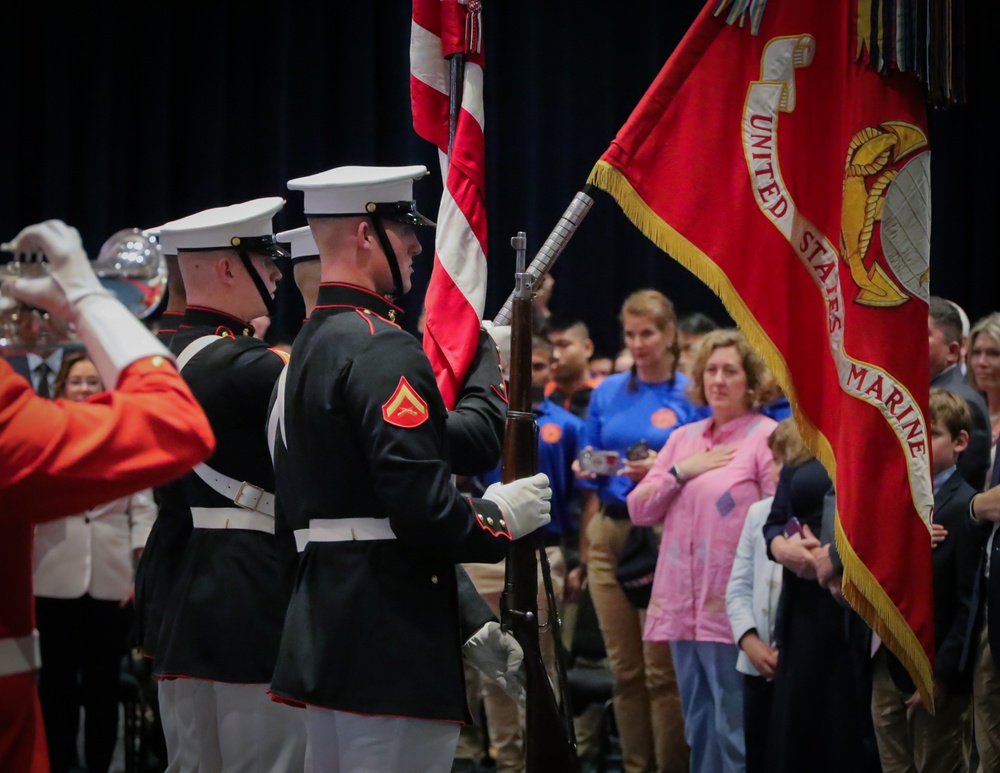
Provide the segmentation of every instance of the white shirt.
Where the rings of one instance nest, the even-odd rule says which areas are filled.
[[[752,504],[749,508],[737,548],[732,570],[726,592],[726,607],[734,638],[737,643],[749,631],[755,629],[759,638],[771,647],[774,640],[774,627],[782,585],[782,566],[768,558],[763,533],[763,527],[770,513],[774,497],[769,497]],[[739,672],[753,676],[761,675],[740,648],[736,667]]]
[[[30,374],[30,378],[33,389],[38,392],[39,385],[41,378],[41,374],[37,367],[43,362],[48,366],[49,370],[47,375],[48,387],[48,392],[50,396],[54,396],[55,379],[61,367],[63,356],[63,349],[57,348],[45,358],[34,352],[27,352],[26,357]]]
[[[157,512],[150,489],[127,497],[120,498],[79,515],[71,516],[35,526],[34,567],[34,594],[38,596],[68,599],[81,597],[86,594],[100,600],[121,600],[128,597],[133,579],[133,551],[144,547]]]

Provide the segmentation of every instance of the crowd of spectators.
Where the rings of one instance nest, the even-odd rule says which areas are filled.
[[[541,465],[553,484],[552,522],[544,534],[557,590],[557,611],[565,619],[564,640],[572,641],[574,610],[584,596],[593,604],[613,679],[613,710],[624,771],[877,771],[998,770],[1000,737],[992,707],[1000,699],[989,608],[1000,580],[989,568],[1000,542],[976,520],[975,495],[998,484],[1000,468],[995,459],[1000,429],[1000,312],[969,325],[958,306],[935,296],[929,303],[928,332],[932,390],[930,408],[935,505],[933,541],[934,601],[938,656],[934,674],[936,714],[928,713],[906,671],[843,600],[832,524],[836,493],[825,469],[806,447],[770,373],[739,331],[697,313],[678,318],[671,301],[658,290],[639,290],[625,298],[620,315],[623,349],[597,353],[583,319],[549,312],[550,280],[536,301],[532,368]],[[43,661],[39,682],[53,769],[74,770],[79,706],[84,708],[87,770],[108,770],[114,721],[106,699],[127,644],[132,560],[140,554],[155,508],[148,492],[37,528],[35,585]],[[476,685],[468,697],[486,701],[487,740],[460,746],[455,769],[474,769],[489,748],[499,769],[523,770],[522,712],[504,691]],[[83,400],[102,389],[94,368],[81,352],[68,351],[14,362],[41,395]],[[616,574],[632,530],[651,528],[660,549],[648,602],[636,603]],[[466,567],[496,609],[504,581],[501,571]],[[100,633],[75,660],[61,646],[73,629]],[[65,580],[69,564],[93,565],[79,583]],[[556,651],[549,645],[546,658],[554,675]],[[491,480],[465,482],[474,488]]]

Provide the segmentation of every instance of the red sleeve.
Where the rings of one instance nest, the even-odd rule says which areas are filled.
[[[105,502],[172,480],[209,456],[214,449],[214,438],[207,419],[172,363],[159,356],[136,361],[122,373],[118,389],[98,395],[81,404],[39,398],[26,380],[14,373],[8,362],[0,361],[0,520],[45,520],[73,514]]]

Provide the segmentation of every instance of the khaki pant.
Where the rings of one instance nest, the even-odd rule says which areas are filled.
[[[689,766],[689,751],[684,739],[684,725],[679,692],[669,645],[664,642],[642,642],[645,612],[632,606],[616,581],[615,570],[618,558],[631,525],[630,521],[610,519],[600,512],[591,519],[585,536],[589,543],[588,582],[615,682],[613,702],[624,764],[625,773],[687,773]]]
[[[1000,674],[993,659],[988,637],[988,625],[984,619],[979,646],[973,685],[974,727],[976,745],[980,760],[980,770],[987,773],[1000,770]]]
[[[485,708],[490,745],[495,750],[497,771],[524,771],[524,744],[523,740],[524,712],[494,681],[467,667],[466,672],[470,706],[476,707],[481,697]],[[463,565],[476,588],[495,614],[500,617],[500,597],[505,583],[505,561],[497,564],[468,564]],[[538,599],[541,651],[550,679],[555,685],[555,648],[549,623],[548,604],[539,565],[538,574]],[[561,605],[566,573],[566,567],[561,548],[551,547],[546,550],[557,608]],[[475,733],[464,729],[456,752],[458,758],[477,759],[480,747]]]
[[[923,705],[908,707],[904,703],[911,695],[899,692],[890,675],[883,649],[876,656],[873,678],[872,715],[883,773],[931,773],[935,771],[959,771],[968,769],[971,746],[971,695],[951,696],[936,707],[936,714],[931,716]]]

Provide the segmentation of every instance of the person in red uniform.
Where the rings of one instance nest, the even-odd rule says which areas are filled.
[[[0,358],[0,588],[0,770],[40,772],[48,770],[44,733],[35,685],[38,662],[32,600],[32,533],[35,522],[67,516],[179,476],[210,455],[215,441],[206,417],[174,367],[169,352],[99,283],[89,264],[77,231],[59,220],[52,220],[25,228],[4,250],[20,254],[43,253],[49,260],[49,274],[44,278],[5,280],[0,304],[11,305],[11,299],[42,308],[74,325],[105,383],[116,387],[79,404],[38,398],[29,383]]]

